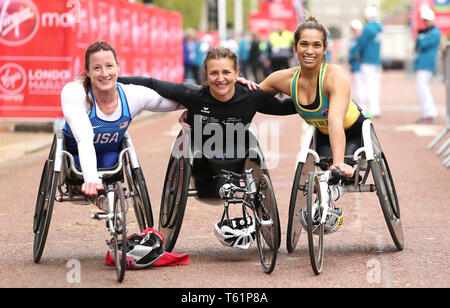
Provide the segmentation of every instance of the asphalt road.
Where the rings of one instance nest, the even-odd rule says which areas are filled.
[[[188,200],[186,212],[178,241],[173,252],[190,254],[190,265],[171,267],[155,267],[142,270],[127,271],[122,285],[116,282],[114,269],[104,264],[108,234],[103,222],[91,220],[89,215],[97,210],[91,205],[85,206],[56,203],[45,249],[40,264],[33,263],[32,256],[33,239],[32,224],[36,195],[43,164],[48,152],[48,148],[0,164],[0,180],[2,191],[0,198],[0,287],[61,287],[66,288],[111,287],[182,288],[259,288],[258,296],[262,296],[266,288],[341,287],[381,288],[386,287],[450,287],[449,254],[450,170],[442,165],[443,157],[426,148],[434,136],[444,128],[444,117],[435,125],[415,125],[411,123],[420,115],[414,91],[414,83],[401,72],[383,73],[382,94],[382,116],[373,122],[393,173],[401,208],[405,247],[403,251],[397,251],[390,236],[375,194],[347,194],[337,204],[344,210],[344,224],[339,232],[325,236],[325,258],[323,272],[318,276],[314,275],[309,262],[306,232],[302,233],[296,250],[288,255],[286,248],[286,232],[289,198],[302,131],[302,122],[298,116],[279,117],[259,115],[255,118],[255,131],[263,137],[265,128],[271,133],[269,138],[259,139],[266,156],[278,204],[282,230],[282,242],[274,272],[270,275],[264,274],[260,266],[255,244],[246,251],[223,247],[213,234],[214,223],[219,220],[223,208],[221,203],[206,203],[190,196]],[[154,217],[158,217],[162,186],[170,151],[178,129],[177,119],[180,112],[155,116],[131,125],[130,132],[145,174],[152,204]],[[445,87],[441,84],[434,84],[433,91],[443,116],[445,109]],[[172,301],[177,302],[199,300],[195,289],[175,293]],[[129,233],[138,231],[136,225],[131,223]],[[246,302],[238,293],[235,300]],[[221,298],[224,302],[227,295],[222,292]]]

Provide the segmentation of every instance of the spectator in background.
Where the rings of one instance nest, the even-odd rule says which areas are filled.
[[[357,45],[358,49],[357,55],[359,56],[361,63],[361,71],[363,79],[364,88],[362,92],[364,95],[363,99],[359,102],[362,108],[367,110],[366,116],[371,118],[380,116],[380,97],[381,75],[382,71],[380,53],[380,35],[382,31],[382,25],[376,21],[377,17],[377,9],[373,6],[367,6],[364,12],[367,23],[364,27],[361,36],[359,37]]]
[[[349,61],[352,77],[352,96],[356,101],[359,105],[363,101],[364,97],[362,91],[364,91],[363,84],[362,75],[360,67],[360,60],[357,54],[358,50],[358,46],[357,44],[363,28],[361,21],[357,19],[353,19],[350,24],[352,35],[352,39],[350,43],[349,56],[348,61]],[[363,113],[367,113],[367,111],[363,109]]]
[[[293,55],[292,51],[293,37],[293,33],[287,30],[283,30],[282,25],[277,25],[276,29],[269,34],[269,41],[271,48],[270,58],[271,64],[271,72],[277,71],[282,69],[286,69],[290,67],[289,62]]]
[[[327,62],[328,63],[332,63],[332,51],[333,41],[331,33],[331,31],[328,35],[328,46],[326,54]]]
[[[270,46],[268,42],[262,39],[256,32],[252,34],[252,38],[250,46],[249,57],[249,63],[253,76],[253,80],[258,83],[265,79],[269,75],[270,65],[270,61],[268,57],[268,53]]]
[[[197,45],[194,62],[196,67],[198,67],[197,74],[195,78],[197,84],[201,84],[204,81],[202,77],[203,73],[201,70],[201,67],[206,56],[208,52],[212,47],[212,43],[213,39],[210,34],[205,34],[199,39],[199,43]]]
[[[184,71],[184,76],[185,82],[194,82],[200,85],[200,65],[196,61],[196,54],[200,44],[197,39],[197,35],[195,30],[191,28],[187,28],[185,32],[185,36],[183,42]]]
[[[415,122],[420,123],[432,123],[436,121],[437,117],[437,110],[429,86],[431,78],[435,70],[436,59],[440,41],[440,31],[434,24],[434,12],[429,8],[423,8],[421,11],[421,17],[424,22],[425,28],[420,30],[419,31],[415,48],[416,54],[416,58],[414,62],[414,69],[416,76],[416,88],[422,112],[422,117]]]
[[[241,72],[244,78],[248,79],[247,73],[248,69],[249,56],[250,52],[251,44],[248,34],[244,33],[241,38],[239,45],[238,54]]]

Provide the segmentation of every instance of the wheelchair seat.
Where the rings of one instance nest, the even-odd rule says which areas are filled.
[[[192,174],[196,189],[197,189],[197,196],[200,198],[212,197],[217,198],[219,197],[218,192],[220,187],[225,183],[225,179],[221,178],[212,178],[215,176],[221,174],[220,170],[224,169],[238,173],[243,173],[246,158],[230,159],[226,159],[224,160],[207,158],[204,156],[201,158],[194,159]]]

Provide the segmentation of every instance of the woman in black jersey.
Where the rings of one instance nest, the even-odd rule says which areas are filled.
[[[239,137],[243,133],[247,136],[249,126],[256,112],[275,115],[284,115],[295,114],[296,111],[291,98],[284,100],[280,100],[260,89],[252,91],[245,85],[236,82],[239,76],[237,56],[227,48],[218,47],[210,50],[204,60],[203,67],[206,77],[207,85],[203,86],[181,83],[176,83],[143,77],[119,77],[118,81],[126,84],[129,83],[146,86],[151,88],[164,97],[178,102],[186,107],[188,111],[187,122],[193,129],[193,137],[201,135],[194,130],[202,129],[202,145],[212,137],[217,141],[221,138],[215,134],[221,133],[223,142],[209,142],[208,147],[211,143],[212,148],[202,147],[204,151],[209,151],[207,158],[224,159],[244,158],[236,156],[240,154],[235,151]],[[248,140],[246,136],[246,149],[248,145]]]
[[[188,112],[186,121],[192,129],[191,142],[196,149],[202,149],[203,158],[194,160],[193,173],[199,197],[216,197],[221,184],[219,180],[213,180],[212,176],[216,175],[223,168],[237,172],[241,172],[249,146],[256,140],[250,140],[250,135],[248,129],[256,112],[275,115],[287,115],[296,113],[292,99],[280,100],[260,89],[250,90],[247,85],[237,82],[239,75],[237,56],[227,48],[218,47],[210,50],[204,60],[203,67],[206,77],[207,85],[203,86],[189,84],[168,82],[152,78],[138,77],[119,77],[118,81],[124,83],[130,83],[149,87],[165,98],[174,100],[185,106]]]

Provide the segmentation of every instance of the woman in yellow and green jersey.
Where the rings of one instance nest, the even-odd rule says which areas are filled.
[[[365,118],[362,114],[359,107],[350,97],[351,90],[350,83],[342,69],[338,65],[326,64],[326,57],[328,30],[312,16],[308,16],[305,22],[301,23],[294,34],[293,48],[299,60],[300,66],[274,72],[259,85],[261,89],[273,95],[280,92],[292,96],[295,107],[300,116],[308,123],[318,128],[317,143],[318,155],[331,157],[329,169],[337,168],[347,177],[353,177],[353,168],[344,162],[344,156],[353,154],[356,149],[360,147],[361,139],[361,125]]]

